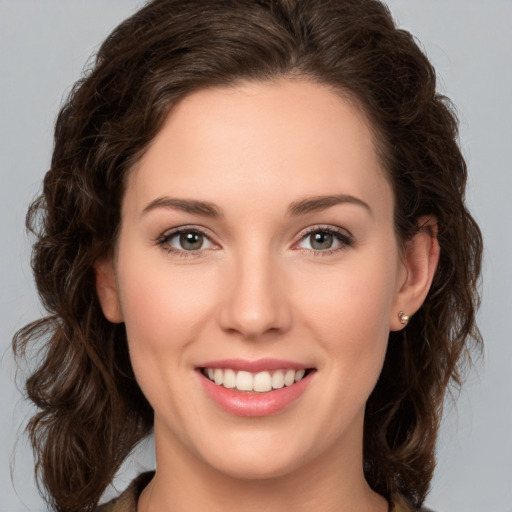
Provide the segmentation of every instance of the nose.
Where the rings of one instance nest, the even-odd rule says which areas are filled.
[[[279,267],[278,263],[267,254],[260,253],[239,258],[235,264],[230,270],[227,279],[219,314],[219,323],[222,329],[228,332],[237,333],[247,339],[254,340],[271,335],[283,334],[291,327],[291,313],[287,290],[286,279]]]

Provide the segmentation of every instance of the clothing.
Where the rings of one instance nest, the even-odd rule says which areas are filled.
[[[98,507],[95,512],[136,512],[137,506],[137,501],[142,491],[154,476],[154,472],[146,472],[138,476],[120,496]],[[415,512],[408,507],[405,501],[399,500],[392,505],[390,512]],[[423,508],[417,512],[433,512]]]
[[[135,479],[131,483],[121,495],[95,509],[95,512],[136,512],[138,499],[143,490],[149,483],[154,476],[154,472],[146,472],[141,474]]]

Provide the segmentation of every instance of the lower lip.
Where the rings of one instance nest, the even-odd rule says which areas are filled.
[[[262,393],[252,392],[254,393],[240,392],[217,385],[204,376],[201,371],[198,371],[203,387],[208,395],[220,408],[229,413],[237,416],[254,417],[259,417],[273,415],[283,410],[297,400],[305,391],[311,380],[312,376],[315,372],[311,372],[298,382],[286,387]]]

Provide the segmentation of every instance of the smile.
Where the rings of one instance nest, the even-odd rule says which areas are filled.
[[[315,379],[317,369],[295,361],[271,358],[251,360],[237,358],[208,361],[204,361],[196,367],[196,374],[200,377],[199,381],[207,397],[217,406],[224,411],[232,415],[244,417],[259,417],[273,415],[285,410],[300,400]]]
[[[272,371],[262,371],[255,373],[247,371],[228,368],[202,368],[203,375],[218,386],[241,392],[250,392],[263,393],[290,386],[302,380],[306,375],[308,370],[304,369],[279,369]]]

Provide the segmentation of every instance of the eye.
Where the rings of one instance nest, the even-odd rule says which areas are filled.
[[[175,235],[169,242],[171,246],[181,249],[189,251],[198,250],[202,249],[206,239],[202,233],[192,232],[182,232],[182,233]]]
[[[324,250],[331,249],[336,240],[333,234],[326,232],[318,231],[309,235],[306,239],[309,243],[310,247],[315,250]]]
[[[329,253],[344,249],[344,248],[353,244],[352,238],[349,235],[342,231],[334,228],[315,228],[305,233],[297,245],[300,248],[311,251]]]
[[[169,252],[180,253],[185,257],[185,253],[198,253],[204,250],[215,248],[215,245],[205,233],[196,228],[185,228],[187,227],[177,229],[160,237],[157,243]]]

